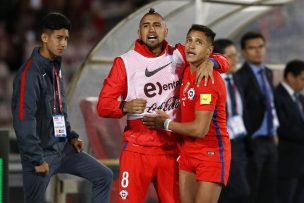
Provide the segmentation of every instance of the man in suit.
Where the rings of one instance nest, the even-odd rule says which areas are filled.
[[[278,149],[279,153],[278,170],[278,196],[281,203],[304,203],[304,164],[303,160],[304,154],[304,97],[298,93],[304,88],[304,61],[294,60],[287,63],[284,73],[284,80],[280,83],[276,89],[276,106],[280,123],[278,130],[279,142]]]
[[[274,106],[274,102],[272,78],[272,71],[263,64],[266,53],[265,40],[264,36],[260,33],[254,32],[247,32],[241,39],[241,47],[243,56],[245,61],[241,68],[236,74],[237,77],[240,84],[240,90],[244,96],[244,114],[243,116],[248,135],[247,143],[248,159],[248,179],[251,191],[250,196],[250,202],[257,203],[274,203],[276,196],[277,153],[276,140],[276,129],[278,126],[278,120]]]
[[[239,90],[239,86],[238,82],[235,77],[235,72],[237,67],[238,59],[238,54],[236,46],[231,40],[227,39],[219,39],[214,42],[214,52],[222,54],[227,57],[230,67],[227,73],[221,75],[224,79],[226,84],[227,96],[226,106],[227,122],[227,126],[231,143],[231,158],[230,173],[227,185],[222,191],[219,202],[222,203],[248,203],[249,185],[247,179],[246,171],[247,159],[245,148],[245,143],[244,141],[247,134],[242,117],[243,113],[243,104],[242,97]]]

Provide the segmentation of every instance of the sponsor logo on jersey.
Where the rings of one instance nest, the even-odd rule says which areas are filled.
[[[210,104],[211,102],[211,94],[200,94],[200,104]]]
[[[161,70],[168,66],[172,63],[172,61],[167,64],[156,69],[152,71],[149,71],[147,67],[146,66],[145,73],[146,78],[147,77],[151,77],[152,76]]]

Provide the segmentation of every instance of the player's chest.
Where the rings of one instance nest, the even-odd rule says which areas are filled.
[[[195,103],[197,96],[197,89],[194,81],[189,78],[187,78],[183,80],[180,91],[181,107],[189,110],[194,109],[195,105]]]

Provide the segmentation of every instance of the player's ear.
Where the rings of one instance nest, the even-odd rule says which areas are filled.
[[[41,34],[41,39],[43,43],[47,43],[48,39],[48,34],[44,32]]]
[[[140,29],[138,29],[138,39],[141,39],[142,38],[140,33]]]
[[[208,47],[208,55],[210,56],[212,54],[214,47],[215,46],[211,45]]]
[[[166,26],[165,30],[166,28],[165,33],[165,39],[167,37],[168,33],[168,28]]]

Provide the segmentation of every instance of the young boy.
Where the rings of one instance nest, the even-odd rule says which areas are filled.
[[[34,49],[30,58],[19,70],[14,81],[14,87],[12,101],[12,105],[13,123],[16,134],[22,162],[23,176],[24,203],[40,203],[44,202],[44,195],[47,187],[52,176],[58,173],[67,173],[79,176],[88,179],[92,184],[92,203],[109,202],[109,198],[113,174],[110,169],[100,163],[95,159],[82,151],[84,146],[83,141],[79,139],[79,135],[72,130],[68,121],[62,76],[61,75],[61,57],[68,43],[70,28],[70,21],[63,15],[59,13],[50,13],[42,19],[41,36],[41,46]]]

